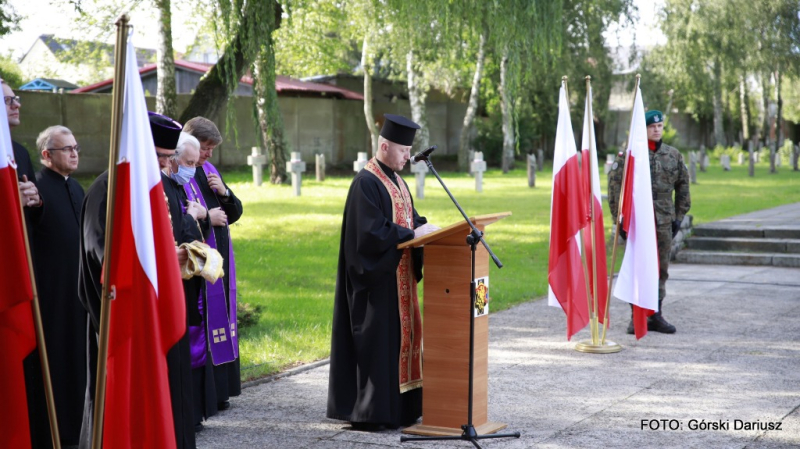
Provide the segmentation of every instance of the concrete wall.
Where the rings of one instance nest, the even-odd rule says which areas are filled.
[[[59,124],[71,129],[82,148],[79,173],[97,174],[107,169],[111,122],[111,96],[107,94],[64,94],[18,91],[22,100],[21,125],[12,131],[12,137],[27,147],[36,166],[39,159],[35,146],[36,136],[47,127]],[[327,164],[347,166],[356,159],[358,152],[369,150],[369,138],[361,101],[326,98],[292,97],[281,96],[279,100],[287,141],[292,151],[300,151],[304,161],[313,165],[316,154],[325,154]],[[246,166],[247,157],[258,141],[258,131],[253,122],[252,97],[234,97],[236,124],[228,127],[225,118],[226,108],[216,117],[207,117],[217,123],[224,137],[224,141],[213,154],[212,163],[221,166]],[[436,98],[428,102],[431,143],[439,146],[438,154],[456,154],[462,121],[466,108],[465,104]],[[411,115],[407,100],[391,100],[384,96],[387,101],[377,100],[374,105],[375,120],[381,122],[383,113]],[[178,95],[178,107],[181,111],[189,102],[190,95]],[[148,108],[154,110],[155,102],[153,97],[147,97]]]

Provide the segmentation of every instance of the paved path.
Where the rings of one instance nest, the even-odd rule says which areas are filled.
[[[742,448],[755,449],[800,447],[800,268],[700,265],[673,265],[663,313],[679,330],[674,336],[650,333],[639,341],[624,333],[630,308],[616,299],[611,306],[613,325],[608,337],[624,346],[618,354],[597,355],[575,352],[573,343],[566,342],[564,312],[548,306],[544,300],[533,301],[490,316],[489,387],[489,420],[508,423],[508,430],[522,432],[521,439],[481,440],[483,448]],[[232,399],[232,408],[210,419],[198,437],[198,448],[351,448],[378,449],[387,447],[422,448],[472,448],[469,442],[400,442],[400,431],[370,433],[351,431],[348,424],[324,418],[329,367],[323,364],[302,373],[244,389],[242,396]],[[642,420],[665,420],[678,430],[642,428]],[[702,422],[723,425],[719,430],[692,430],[691,425]],[[576,340],[589,338],[586,329],[576,336]],[[743,423],[756,423],[754,428],[736,428]]]

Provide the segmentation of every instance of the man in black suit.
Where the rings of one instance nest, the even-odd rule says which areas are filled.
[[[86,353],[87,313],[78,299],[78,271],[80,227],[80,214],[85,191],[70,175],[78,168],[80,147],[69,129],[63,126],[52,126],[41,132],[36,141],[43,167],[36,175],[36,183],[42,196],[48,198],[48,204],[33,221],[32,247],[44,333],[48,356],[60,437],[62,446],[78,445],[79,441],[86,383]]]

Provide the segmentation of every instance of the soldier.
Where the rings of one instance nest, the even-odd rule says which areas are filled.
[[[663,130],[663,114],[656,110],[646,112],[646,119],[653,201],[655,215],[659,264],[659,311],[648,318],[648,330],[658,332],[671,334],[676,332],[675,326],[667,322],[662,315],[663,300],[666,293],[665,285],[667,280],[672,240],[677,233],[685,215],[689,210],[691,205],[688,170],[679,151],[675,148],[665,144],[661,141]],[[620,191],[624,170],[624,155],[620,151],[608,176],[609,204],[614,223],[617,223],[617,217]],[[627,329],[627,334],[634,334],[634,327],[632,319]],[[625,234],[621,231],[620,236],[626,238]],[[673,190],[675,194],[673,203]]]

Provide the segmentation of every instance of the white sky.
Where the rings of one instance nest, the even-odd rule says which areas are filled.
[[[5,55],[10,53],[18,60],[28,51],[38,37],[43,34],[53,34],[57,37],[82,40],[88,38],[74,22],[78,15],[66,0],[9,0],[10,5],[14,7],[18,14],[25,17],[20,23],[21,31],[15,32],[0,38],[0,54]],[[134,31],[133,42],[136,47],[156,49],[157,32],[156,21],[149,13],[142,11],[135,11],[130,14]],[[196,32],[192,30],[197,24],[186,24],[190,19],[189,15],[176,10],[176,4],[181,3],[176,1],[173,5],[173,29],[180,32],[173,32],[173,47],[178,51],[183,52],[193,43]],[[109,22],[109,44],[114,42],[114,24]],[[150,0],[142,0],[143,4],[148,5]]]
[[[6,55],[10,53],[18,60],[28,51],[38,36],[42,34],[53,34],[57,37],[79,39],[87,39],[74,22],[77,15],[69,3],[63,0],[9,0],[10,4],[16,9],[17,13],[26,17],[20,24],[21,30],[0,38],[0,54]],[[621,29],[618,40],[613,32],[606,33],[608,44],[630,46],[635,32],[638,46],[645,47],[665,42],[664,36],[656,27],[656,8],[662,4],[664,0],[633,0],[639,11],[639,20],[633,30],[629,29]],[[173,4],[173,29],[177,31],[173,33],[173,47],[181,53],[194,41],[196,24],[191,23],[189,15],[176,11],[176,5],[183,3],[176,0]],[[134,26],[133,42],[136,47],[155,48],[157,32],[155,27],[156,21],[146,13],[133,12],[131,22]],[[108,34],[113,43],[113,31]],[[143,0],[143,4],[148,4],[150,0]],[[109,24],[109,31],[113,29],[113,24]]]

